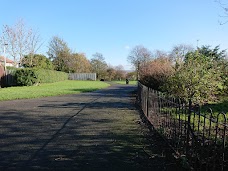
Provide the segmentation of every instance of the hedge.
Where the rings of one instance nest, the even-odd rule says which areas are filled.
[[[25,69],[19,69],[15,72],[15,76],[17,85],[22,86],[29,86],[41,83],[50,83],[54,82],[63,81],[68,79],[68,74],[63,72],[51,70],[41,69],[37,69],[27,68]]]

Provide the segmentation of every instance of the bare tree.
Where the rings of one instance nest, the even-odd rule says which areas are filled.
[[[182,63],[183,63],[184,59],[185,59],[185,55],[189,52],[194,51],[194,49],[191,45],[181,44],[179,45],[174,46],[170,54],[170,56],[171,60],[179,65]]]
[[[151,51],[144,47],[144,46],[139,45],[137,46],[136,46],[131,50],[129,55],[127,59],[128,61],[129,62],[134,66],[137,72],[137,80],[139,80],[139,76],[140,74],[139,72],[141,67],[145,66],[147,62],[149,62],[151,59],[152,55]]]
[[[150,61],[151,57],[152,57],[152,53],[148,49],[141,45],[138,45],[136,46],[131,50],[129,55],[127,59],[135,68],[137,68],[139,63],[140,63],[141,66],[142,64],[147,62]]]
[[[39,42],[41,41],[40,36],[38,33],[39,32],[34,32],[33,29],[29,28],[26,27],[22,19],[21,18],[14,26],[4,25],[3,28],[3,33],[1,38],[1,42],[6,43],[8,44],[7,53],[14,58],[15,65],[22,62],[22,57],[23,59],[24,55],[30,54],[34,55],[39,48],[40,48],[42,44]]]
[[[156,59],[160,58],[158,59],[163,58],[161,59],[166,58],[168,57],[168,53],[164,51],[160,50],[155,50],[154,55],[155,60]]]
[[[221,17],[219,18],[222,18],[222,21],[219,21],[220,25],[222,25],[228,23],[228,1],[226,0],[215,0],[215,2],[217,2],[223,10],[223,14],[219,16]]]
[[[125,77],[126,79],[126,71],[125,71],[123,66],[121,65],[119,65],[115,67],[116,73],[115,79],[117,80],[121,80],[120,81],[124,79]]]

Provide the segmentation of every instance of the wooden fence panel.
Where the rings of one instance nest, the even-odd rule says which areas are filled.
[[[69,79],[72,80],[91,80],[96,81],[96,73],[70,73],[69,75]]]

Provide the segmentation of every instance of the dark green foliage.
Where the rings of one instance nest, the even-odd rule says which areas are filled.
[[[65,72],[69,72],[70,70],[69,64],[72,62],[70,58],[71,54],[70,56],[70,53],[66,52],[59,52],[59,56],[53,59],[52,64],[53,62],[54,68],[55,70]]]
[[[215,103],[212,103],[208,104],[208,103],[202,106],[202,111],[204,112],[208,112],[209,107],[211,110],[212,108],[212,111],[216,114],[224,112],[227,112],[228,110],[228,99],[227,97],[223,99],[221,97],[221,100]]]
[[[63,81],[68,79],[68,74],[64,72],[57,71],[51,70],[40,69],[35,71],[38,77],[39,81],[39,83],[50,83],[54,82]]]
[[[223,91],[222,91],[219,93],[223,96],[228,96],[228,59],[224,59],[223,61],[219,62],[220,70],[221,74],[221,78],[223,82]]]
[[[22,86],[30,86],[35,84],[38,83],[38,78],[34,71],[36,70],[32,69],[28,68],[30,69],[18,69],[15,74],[16,81],[17,85]]]
[[[219,45],[214,48],[210,48],[210,46],[202,46],[201,48],[197,48],[194,52],[189,52],[186,54],[182,63],[175,64],[175,71],[169,78],[163,87],[163,90],[168,92],[174,95],[182,98],[186,100],[190,99],[195,103],[199,103],[204,104],[214,102],[220,98],[220,96],[226,96],[228,92],[228,76],[227,78],[228,72],[228,62],[226,58],[226,50],[220,50]]]
[[[33,54],[35,55],[30,54],[25,56],[24,57],[22,60],[22,66],[26,68],[37,68],[48,69],[52,70],[54,68],[52,63],[46,56],[38,54]]]
[[[54,36],[49,43],[49,49],[47,53],[48,53],[49,58],[52,62],[54,66],[54,69],[58,71],[69,72],[70,70],[69,65],[70,67],[71,61],[72,63],[70,56],[71,58],[71,51],[66,42],[62,39],[57,36]]]
[[[200,48],[198,48],[198,52],[203,55],[207,58],[212,60],[215,61],[223,60],[225,58],[226,54],[226,50],[224,50],[220,51],[220,47],[218,46],[217,46],[213,49],[211,49],[211,46],[203,46]]]
[[[24,68],[26,69],[18,69],[15,74],[16,81],[17,85],[22,86],[30,86],[35,85],[41,83],[49,83],[61,81],[69,79],[68,78],[68,74],[63,72],[55,71],[52,70],[38,69]]]
[[[204,57],[208,64],[209,62],[208,69],[217,67],[217,72],[220,73],[220,78],[221,82],[218,94],[224,96],[224,95],[228,95],[228,62],[227,57],[226,50],[220,50],[220,47],[218,46],[214,47],[216,48],[211,48],[211,46],[202,46],[202,47],[197,49],[198,52],[204,56]]]
[[[203,54],[202,54],[197,51],[188,54],[183,65],[176,69],[175,73],[169,78],[167,84],[164,86],[165,90],[174,95],[182,98],[186,100],[191,99],[195,103],[205,103],[216,100],[216,96],[223,87],[221,77],[221,73],[218,66],[216,62],[212,62],[208,57]]]

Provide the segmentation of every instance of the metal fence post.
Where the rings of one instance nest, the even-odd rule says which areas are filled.
[[[149,87],[147,87],[147,106],[146,104],[147,108],[146,112],[147,118],[149,115]]]
[[[142,84],[139,84],[138,89],[138,99],[141,103],[141,107],[145,116],[154,127],[161,134],[169,140],[171,139],[175,141],[170,141],[178,155],[185,155],[188,163],[190,167],[199,170],[227,170],[228,165],[227,150],[226,144],[227,128],[228,127],[227,122],[226,113],[220,113],[216,116],[210,108],[209,112],[201,114],[201,110],[199,106],[193,105],[191,99],[186,103],[180,99],[178,101],[174,99],[173,100],[171,96],[167,96],[159,92],[147,87]],[[174,107],[176,108],[174,111]]]
[[[190,125],[191,121],[190,123],[191,117],[191,112],[192,102],[190,98],[189,100],[189,104],[188,113],[187,126],[187,130],[186,145],[186,155],[188,159],[190,154],[189,152],[190,150],[190,143],[189,145],[190,141],[189,143],[190,139],[190,129],[191,129]]]

